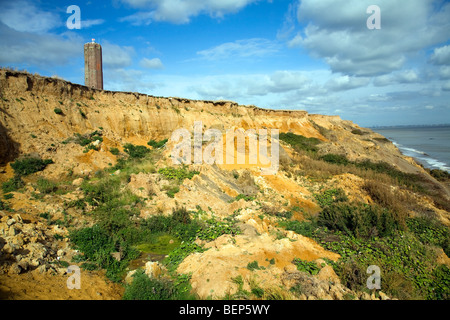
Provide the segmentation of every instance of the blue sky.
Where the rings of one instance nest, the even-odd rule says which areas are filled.
[[[180,0],[38,1],[23,0],[11,1],[0,0],[0,65],[47,76],[57,76],[75,83],[84,84],[83,44],[94,38],[102,45],[104,66],[104,89],[145,93],[150,95],[208,100],[231,100],[246,105],[255,105],[263,108],[305,110],[311,113],[336,115],[364,126],[450,123],[450,2],[438,0],[412,0],[408,1],[374,0]],[[372,13],[366,13],[367,7],[375,4],[380,8],[381,29],[368,30],[366,22]],[[80,7],[81,29],[68,29],[66,22],[72,13],[67,13],[67,8],[72,5]]]

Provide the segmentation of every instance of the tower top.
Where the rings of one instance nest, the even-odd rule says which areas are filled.
[[[95,39],[93,38],[92,37],[92,42],[90,43],[95,43]]]

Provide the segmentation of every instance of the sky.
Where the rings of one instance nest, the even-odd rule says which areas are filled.
[[[0,0],[0,66],[61,78],[73,83],[84,84],[84,66],[83,45],[93,39],[103,47],[104,90],[136,92],[157,96],[207,100],[230,100],[240,104],[272,109],[305,110],[313,114],[336,115],[365,127],[377,126],[450,123],[450,1],[436,0],[203,0],[148,0],[64,1]],[[80,21],[76,15],[71,6],[78,6]],[[380,11],[367,10],[372,4]]]

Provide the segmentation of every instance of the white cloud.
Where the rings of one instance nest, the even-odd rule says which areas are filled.
[[[302,0],[299,5],[297,18],[299,25],[307,25],[288,41],[288,46],[300,46],[307,49],[314,57],[323,59],[331,68],[333,72],[341,72],[345,74],[361,76],[377,76],[401,69],[410,56],[427,47],[444,42],[449,38],[450,21],[448,17],[450,13],[450,3],[444,3],[440,6],[436,6],[432,0],[412,0],[405,4],[401,4],[395,1],[385,0],[379,0],[376,4],[381,8],[381,30],[369,30],[366,26],[366,21],[369,16],[366,12],[367,7],[374,2],[370,0]],[[435,12],[436,7],[441,9]]]
[[[132,64],[132,56],[135,52],[134,48],[129,46],[121,46],[113,44],[108,41],[104,41],[102,45],[103,64],[105,68],[110,68],[115,69],[127,67]]]
[[[328,88],[333,91],[339,91],[348,90],[365,86],[370,82],[370,78],[364,77],[351,77],[347,75],[343,75],[345,76],[341,76],[333,78],[332,78],[325,84],[326,88]]]
[[[81,28],[88,28],[95,25],[99,25],[104,23],[106,21],[102,19],[93,19],[91,20],[87,20],[81,21]]]
[[[147,59],[149,58],[143,58],[140,62],[140,66],[144,68],[153,69],[162,69],[164,68],[163,64],[159,58]]]
[[[450,66],[440,66],[439,71],[439,75],[441,79],[450,79]]]
[[[140,70],[132,69],[116,68],[118,69],[104,69],[104,87],[106,90],[119,91],[135,92],[146,93],[151,93],[151,90],[154,90],[157,86],[149,76],[144,72]]]
[[[435,48],[433,54],[432,54],[430,59],[432,63],[439,65],[450,65],[450,45],[446,45],[446,46]]]
[[[248,58],[261,57],[271,55],[277,53],[280,49],[279,44],[273,41],[265,39],[257,38],[253,38],[251,39],[237,40],[233,42],[229,42],[221,44],[215,47],[209,49],[198,51],[197,54],[203,58],[209,60],[221,60],[231,58]]]
[[[1,3],[0,14],[0,21],[10,28],[20,32],[36,33],[41,34],[59,26],[63,25],[63,23],[58,15],[50,12],[45,12],[38,8],[30,1],[19,0],[17,1],[5,1]]]
[[[50,34],[39,34],[27,32],[20,32],[13,29],[0,22],[0,65],[7,65],[17,64],[36,65],[42,67],[46,67],[58,65],[66,65],[78,57],[83,57],[83,39],[79,36],[73,33],[67,33],[63,36]]]
[[[401,71],[395,72],[388,74],[375,77],[373,82],[375,86],[386,86],[399,83],[415,83],[419,81],[420,80],[419,76],[415,70],[403,70]]]
[[[434,109],[434,106],[430,105],[426,105],[425,108],[425,109],[430,110]]]
[[[450,81],[448,81],[442,84],[442,90],[445,91],[450,91]]]
[[[122,18],[121,21],[128,21],[135,25],[147,25],[154,21],[166,21],[177,24],[189,23],[191,18],[201,14],[208,14],[213,17],[220,18],[229,13],[234,13],[240,10],[250,4],[261,0],[122,0],[122,2],[134,8],[142,9],[146,11],[140,11],[132,15]]]

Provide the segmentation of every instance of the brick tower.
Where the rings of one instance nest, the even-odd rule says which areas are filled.
[[[91,43],[86,43],[84,46],[85,68],[85,85],[93,88],[102,90],[103,88],[102,60],[102,49],[100,44],[96,43],[94,38]]]

